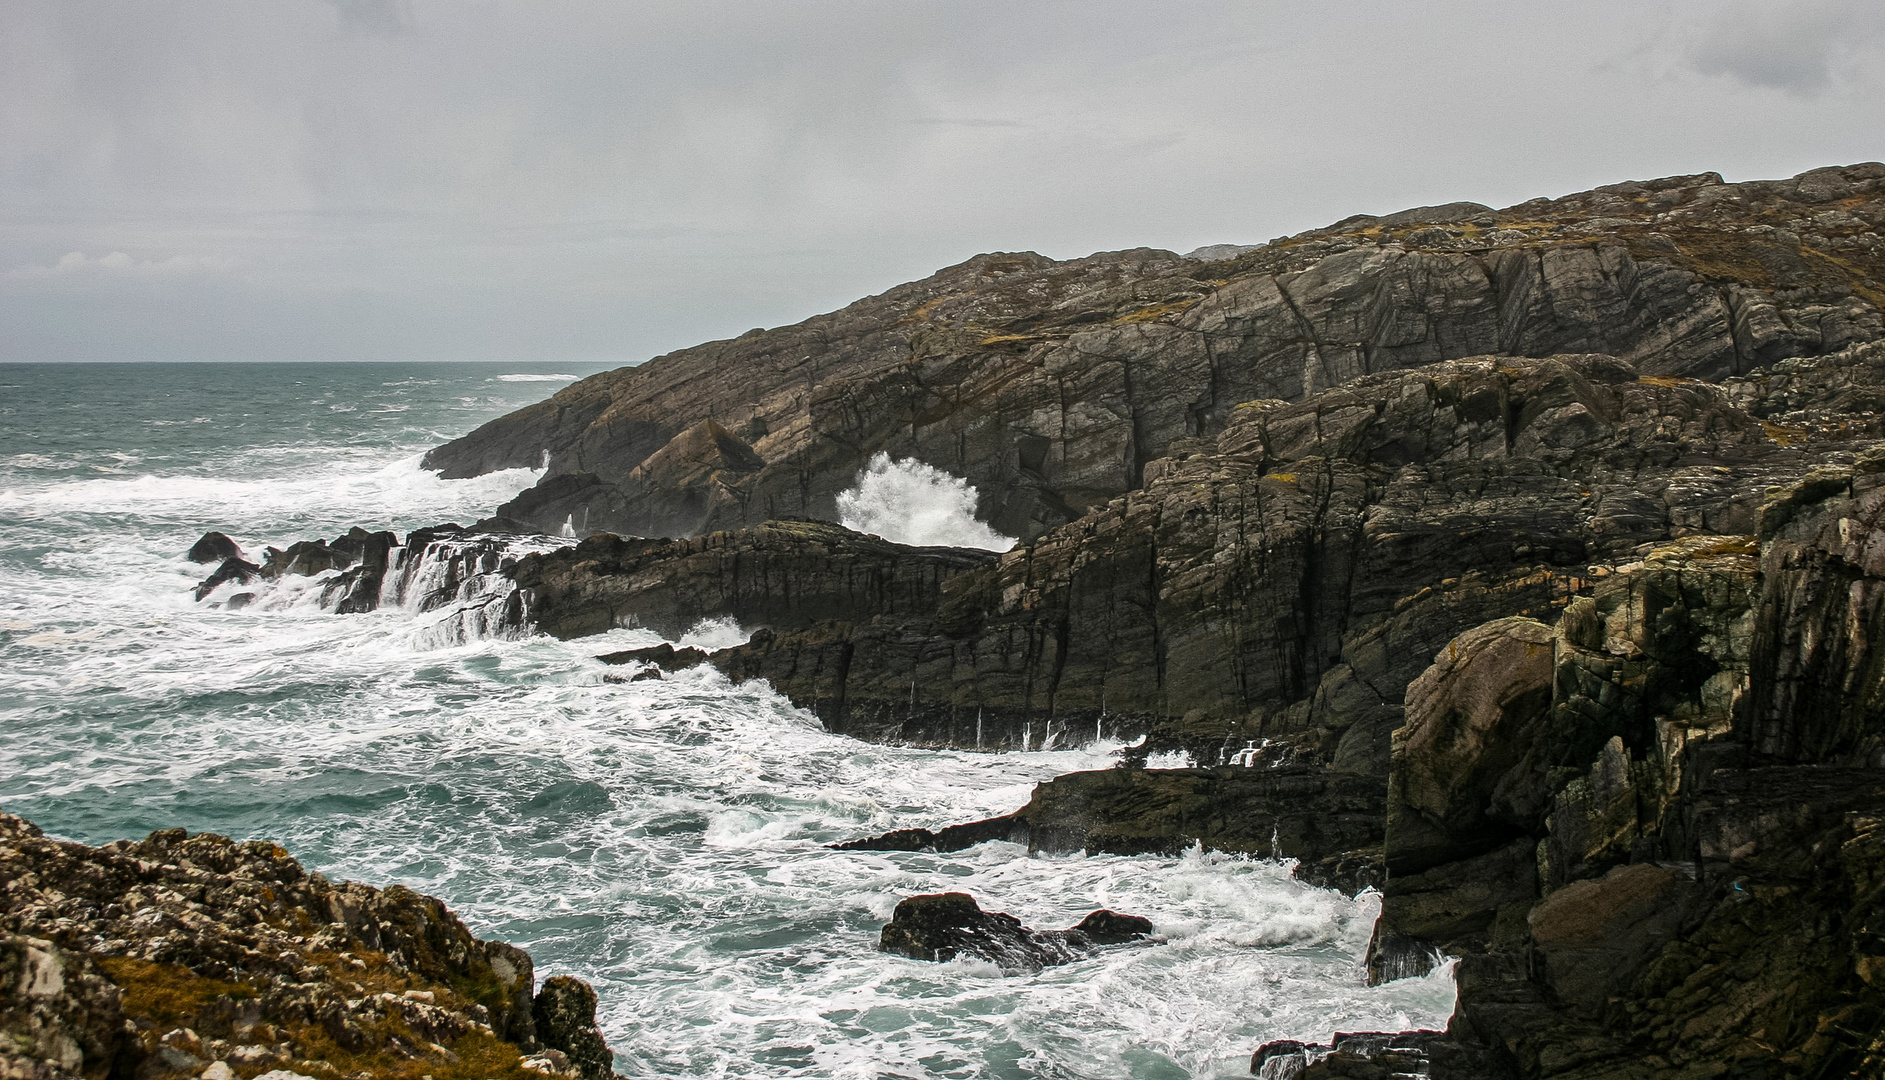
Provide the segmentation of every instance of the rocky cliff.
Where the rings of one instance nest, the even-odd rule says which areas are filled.
[[[1462,957],[1453,1032],[1494,1047],[1520,1076],[1875,1076],[1885,1069],[1885,960],[1878,933],[1885,909],[1885,681],[1878,641],[1885,628],[1885,450],[1771,492],[1755,538],[1691,538],[1621,566],[1549,627],[1528,619],[1497,620],[1462,634],[1408,690],[1407,723],[1394,734],[1385,842],[1388,881],[1371,960],[1378,978],[1420,970],[1436,949]]]
[[[984,255],[827,315],[692,348],[585,380],[429,453],[426,463],[450,478],[547,463],[548,476],[501,512],[541,530],[683,536],[792,516],[837,520],[836,497],[876,451],[918,459],[971,480],[981,492],[983,517],[1002,533],[1031,539],[1141,486],[1147,466],[1185,439],[1220,434],[1240,404],[1258,399],[1298,400],[1362,376],[1482,354],[1529,357],[1595,352],[1616,356],[1644,375],[1718,379],[1884,337],[1885,255],[1877,231],[1885,216],[1885,165],[1819,169],[1789,180],[1726,184],[1715,173],[1628,183],[1497,210],[1468,203],[1349,220],[1218,259],[1188,259],[1146,248],[1059,262],[1030,253]]]
[[[612,1080],[611,1057],[594,1022],[595,996],[581,981],[559,975],[536,990],[530,955],[510,945],[478,940],[437,900],[398,886],[383,890],[309,874],[279,846],[171,829],[97,848],[49,839],[24,819],[0,813],[0,1054],[0,1075],[21,1080],[193,1076],[294,1078],[401,1077]]]
[[[671,635],[713,614],[741,620],[752,639],[705,658],[736,679],[762,677],[837,731],[875,740],[996,749],[1145,736],[1119,768],[1056,778],[1011,816],[939,830],[909,828],[853,845],[905,850],[1014,839],[1038,850],[1168,851],[1191,844],[1296,860],[1312,880],[1384,891],[1369,967],[1382,980],[1424,970],[1437,952],[1459,957],[1460,1005],[1447,1034],[1345,1037],[1260,1057],[1265,1076],[1382,1076],[1414,1063],[1436,1077],[1873,1076],[1885,1071],[1884,914],[1885,625],[1885,327],[1880,317],[1885,166],[1866,165],[1730,186],[1711,174],[1621,186],[1495,211],[1465,203],[1355,220],[1208,261],[1137,250],[1059,264],[1036,256],[987,256],[803,324],[704,346],[583,382],[432,453],[448,476],[547,461],[549,474],[484,527],[697,535],[669,541],[607,535],[493,564],[479,593],[497,629],[577,636],[637,624]],[[990,523],[1024,541],[1006,554],[907,548],[833,526],[836,494],[875,451],[915,457],[973,480]],[[1143,769],[1152,752],[1187,754],[1195,768]],[[699,657],[672,652],[610,659],[670,664]],[[344,573],[404,565],[390,552]]]

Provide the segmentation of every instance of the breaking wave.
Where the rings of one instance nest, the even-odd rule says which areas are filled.
[[[856,531],[875,534],[893,542],[916,546],[947,546],[1006,551],[1014,546],[1017,538],[1000,535],[975,517],[979,493],[967,481],[914,459],[893,459],[880,451],[858,475],[856,485],[838,495],[837,500],[841,524]]]

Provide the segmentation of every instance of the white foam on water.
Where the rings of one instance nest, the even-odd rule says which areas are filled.
[[[421,454],[363,468],[358,454],[340,451],[340,460],[293,475],[239,478],[217,473],[141,474],[124,479],[98,478],[15,487],[0,495],[0,514],[21,517],[76,515],[132,520],[130,527],[153,524],[222,529],[234,536],[245,531],[258,542],[285,543],[310,537],[278,531],[325,522],[328,529],[342,531],[354,524],[391,528],[395,523],[430,524],[454,515],[486,516],[491,508],[536,482],[542,472],[525,469],[502,470],[467,480],[447,481],[420,467]],[[295,448],[293,458],[308,456],[308,450]]]
[[[1007,552],[1017,539],[1000,535],[975,517],[978,493],[967,481],[914,459],[891,459],[887,453],[877,453],[858,475],[856,485],[836,496],[841,524],[856,531],[875,534],[893,542],[918,546],[955,546]]]
[[[573,374],[545,373],[536,374],[524,373],[498,375],[494,377],[493,381],[516,383],[541,382],[564,382],[573,381],[581,377]]]

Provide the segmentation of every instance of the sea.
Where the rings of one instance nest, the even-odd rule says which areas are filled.
[[[219,607],[191,596],[206,571],[184,554],[205,530],[223,530],[250,552],[347,531],[472,522],[538,478],[528,469],[447,482],[420,468],[422,452],[599,369],[559,363],[162,364],[0,364],[0,806],[60,837],[95,844],[172,827],[281,842],[311,870],[375,885],[404,884],[444,899],[477,934],[528,948],[541,976],[570,972],[594,983],[619,1072],[635,1077],[1170,1078],[1248,1075],[1251,1051],[1269,1039],[1327,1040],[1333,1032],[1444,1027],[1456,997],[1449,964],[1424,977],[1367,987],[1362,959],[1380,902],[1297,883],[1288,863],[1193,850],[1170,856],[1043,856],[1000,842],[950,854],[838,852],[826,844],[901,827],[938,827],[1016,810],[1036,783],[1068,771],[1110,767],[1120,746],[1102,741],[1029,752],[950,752],[868,744],[831,734],[763,683],[734,684],[705,666],[661,681],[611,682],[596,654],[659,640],[630,629],[591,639],[442,637],[406,608],[337,616],[308,601]],[[877,952],[878,932],[902,897],[959,890],[1036,928],[1064,928],[1098,907],[1149,917],[1159,938],[1031,975],[1007,975],[980,960],[926,963]],[[685,640],[715,647],[737,642],[754,628],[703,621]]]

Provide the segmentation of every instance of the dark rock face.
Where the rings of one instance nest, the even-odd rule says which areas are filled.
[[[877,615],[923,615],[937,610],[944,580],[963,570],[993,561],[995,555],[971,549],[905,547],[824,523],[781,520],[738,533],[717,533],[686,541],[646,540],[598,534],[569,549],[524,558],[510,573],[521,591],[523,621],[560,638],[579,637],[625,626],[647,628],[677,638],[701,619],[729,617],[743,624],[795,630],[829,620],[865,620]]]
[[[1550,619],[1596,581],[1587,567],[1631,559],[1639,548],[1688,535],[1754,533],[1764,486],[1794,482],[1820,462],[1847,458],[1879,436],[1877,416],[1837,416],[1820,403],[1885,383],[1885,346],[1867,345],[1827,361],[1794,361],[1790,370],[1726,386],[1640,375],[1611,357],[1485,358],[1365,377],[1295,405],[1260,401],[1237,408],[1223,433],[1147,466],[1147,486],[1037,540],[942,581],[933,615],[910,607],[762,634],[714,659],[732,677],[764,677],[835,730],[874,740],[1007,748],[1152,731],[1155,749],[1184,748],[1207,765],[1248,739],[1286,739],[1345,771],[1386,776],[1389,732],[1401,724],[1401,691],[1457,633],[1505,614]],[[1779,424],[1755,414],[1777,390],[1797,423]]]
[[[1307,1044],[1286,1039],[1266,1044],[1253,1055],[1251,1073],[1266,1080],[1334,1080],[1341,1077],[1356,1080],[1400,1080],[1405,1077],[1456,1077],[1477,1080],[1513,1080],[1509,1065],[1482,1046],[1446,1033],[1433,1031],[1336,1033],[1329,1044]]]
[[[570,976],[554,976],[546,979],[532,1004],[537,1041],[545,1048],[562,1052],[583,1080],[610,1080],[614,1077],[613,1054],[607,1046],[595,1019],[597,999],[593,989],[583,981]]]
[[[978,956],[997,964],[1006,973],[1034,972],[1048,966],[1077,961],[1097,946],[1121,944],[1149,937],[1154,929],[1149,920],[1102,910],[1091,913],[1073,928],[1060,931],[1035,931],[1022,926],[1018,919],[1002,913],[983,911],[971,896],[962,892],[913,896],[900,902],[881,936],[879,949],[920,960],[947,961],[963,954]]]
[[[1365,853],[1380,850],[1385,802],[1379,779],[1302,765],[1270,768],[1223,768],[1208,770],[1114,769],[1065,775],[1037,786],[1030,801],[1014,817],[1026,827],[1030,850],[1053,852],[1173,853],[1195,842],[1214,850],[1300,860],[1318,883],[1356,891],[1378,880]],[[1347,865],[1335,866],[1344,855],[1351,855]]]
[[[1876,635],[1885,629],[1877,550],[1885,550],[1885,452],[1871,451],[1770,493],[1756,538],[1689,538],[1622,566],[1567,609],[1551,633],[1550,701],[1535,702],[1539,673],[1482,643],[1510,639],[1510,621],[1469,631],[1409,691],[1408,724],[1394,735],[1383,911],[1371,959],[1378,976],[1411,972],[1435,947],[1462,957],[1453,1032],[1495,1048],[1520,1075],[1604,1078],[1652,1075],[1875,1076],[1885,1065],[1877,1034],[1885,1009],[1876,927],[1885,916],[1885,776],[1878,768],[1885,713],[1877,704]],[[1494,717],[1493,703],[1532,702]],[[1434,790],[1434,776],[1473,778]]]
[[[984,842],[999,840],[1027,844],[1029,832],[1026,821],[1017,813],[976,822],[951,826],[935,831],[922,828],[894,830],[879,836],[826,845],[835,850],[912,851],[954,852]]]
[[[307,873],[278,846],[174,829],[98,848],[47,839],[30,822],[0,813],[0,982],[8,991],[0,1001],[0,1066],[21,1077],[196,1075],[218,1060],[246,1075],[278,1067],[318,1075],[512,1075],[525,1053],[539,1050],[538,1017],[549,1017],[557,1044],[542,1043],[577,1065],[561,1075],[606,1078],[609,1058],[593,1028],[594,994],[574,979],[552,979],[534,1001],[532,959],[514,946],[478,940],[439,901],[397,886],[382,890]]]
[[[619,651],[601,655],[596,658],[610,665],[645,664],[660,672],[679,671],[706,662],[709,654],[701,649],[691,647],[679,648],[665,642],[657,646]]]
[[[231,559],[241,559],[243,554],[239,546],[225,534],[215,531],[211,531],[204,534],[190,549],[187,556],[191,561],[199,563],[218,563]]]
[[[242,584],[248,584],[260,578],[261,568],[238,557],[231,557],[224,560],[218,568],[195,587],[193,595],[197,601],[202,601],[219,586],[232,581]]]
[[[1719,379],[1881,338],[1885,166],[1869,164],[1810,172],[1789,180],[1725,185],[1715,173],[1633,183],[1497,210],[1457,203],[1378,218],[1360,217],[1208,263],[1141,248],[1059,263],[1031,253],[986,255],[799,324],[699,346],[585,380],[431,452],[425,463],[451,477],[548,462],[550,476],[501,512],[552,533],[562,526],[656,536],[746,526],[786,515],[836,520],[836,498],[875,452],[918,459],[967,478],[982,492],[982,516],[1000,532],[1032,539],[1140,486],[1147,466],[1184,440],[1222,432],[1238,403],[1259,399],[1296,401],[1364,375],[1481,354],[1531,357],[1595,351],[1620,357],[1646,375]]]

